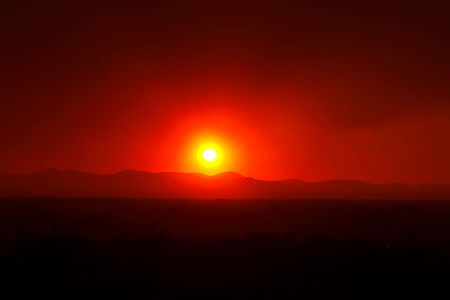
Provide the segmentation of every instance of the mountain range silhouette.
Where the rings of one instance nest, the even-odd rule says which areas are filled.
[[[243,176],[233,172],[226,172],[211,176],[198,173],[182,173],[170,172],[154,173],[132,170],[127,170],[112,174],[94,174],[71,170],[65,170],[48,169],[39,172],[26,174],[0,174],[0,197],[107,197],[142,198],[231,199],[321,199],[378,199],[443,200],[450,199],[450,185],[440,184],[434,184],[412,185],[395,183],[391,184],[373,184],[351,180],[338,180],[319,182],[306,182],[298,180],[265,181]]]

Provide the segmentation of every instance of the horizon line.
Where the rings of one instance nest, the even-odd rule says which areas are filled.
[[[243,178],[252,179],[257,181],[270,182],[282,182],[293,181],[303,183],[308,183],[312,184],[317,183],[349,182],[373,185],[407,185],[411,186],[432,185],[450,185],[450,183],[408,183],[400,182],[378,183],[354,179],[331,179],[315,181],[306,181],[302,179],[295,178],[277,179],[262,179],[250,176],[247,176],[234,171],[224,171],[213,174],[207,174],[199,172],[166,171],[150,171],[135,169],[125,169],[114,172],[97,172],[83,171],[75,169],[44,168],[35,171],[23,172],[0,172],[0,175],[32,175],[51,171],[56,172],[70,172],[93,175],[115,175],[127,172],[134,172],[148,174],[174,174],[197,175],[208,177],[216,177],[225,174],[233,174]]]

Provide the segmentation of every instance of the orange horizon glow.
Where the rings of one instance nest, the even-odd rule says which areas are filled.
[[[438,37],[446,36],[446,26],[442,26],[440,11],[432,18],[435,8],[433,4],[425,17],[422,10],[389,9],[389,13],[360,1],[354,8],[358,13],[348,15],[348,8],[332,4],[333,14],[301,1],[277,5],[220,4],[192,1],[164,1],[164,5],[130,13],[117,17],[113,11],[121,12],[122,6],[108,5],[112,11],[98,20],[96,9],[67,9],[65,26],[54,26],[60,16],[55,10],[18,7],[5,10],[5,15],[13,26],[5,37],[3,76],[0,136],[0,173],[27,173],[51,168],[96,173],[113,173],[131,169],[149,172],[173,172],[213,174],[233,172],[264,180],[281,180],[294,178],[310,182],[348,179],[375,183],[450,184],[450,91],[447,82],[450,77],[450,61],[446,45]],[[208,147],[217,153],[213,162],[205,160],[203,154]],[[426,34],[415,34],[417,28],[426,28]],[[250,7],[255,8],[249,16],[244,12]],[[414,60],[404,53],[409,48]],[[372,17],[359,18],[369,11]],[[81,22],[82,26],[68,26]]]

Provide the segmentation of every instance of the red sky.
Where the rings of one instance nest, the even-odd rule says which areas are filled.
[[[64,3],[12,4],[1,9],[2,47],[0,51],[0,100],[0,172],[23,172],[49,168],[72,169],[104,173],[130,169],[153,171],[205,171],[194,159],[195,148],[205,140],[219,144],[224,150],[224,162],[216,171],[233,171],[258,178],[270,179],[297,178],[312,181],[331,179],[356,179],[373,182],[450,183],[450,98],[449,21],[444,8],[427,2],[427,6],[415,6],[411,3],[353,3],[282,1],[271,2],[163,1],[143,5],[127,2],[120,7],[109,3],[85,3],[64,1]]]

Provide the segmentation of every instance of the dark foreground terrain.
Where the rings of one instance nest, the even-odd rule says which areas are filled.
[[[194,200],[106,199],[16,198],[0,200],[0,279],[2,293],[11,295],[4,299],[12,299],[21,296],[37,297],[43,295],[59,299],[70,298],[135,298],[156,299],[177,298],[277,299],[298,298],[314,299],[321,298],[334,299],[342,295],[365,299],[383,299],[440,298],[450,295],[450,201],[300,200]]]

